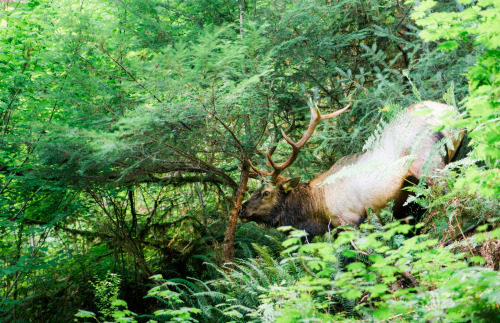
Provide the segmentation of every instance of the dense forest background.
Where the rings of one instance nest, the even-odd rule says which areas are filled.
[[[425,1],[373,0],[351,1],[325,0],[29,0],[0,2],[0,320],[10,322],[114,321],[119,322],[296,322],[356,320],[490,322],[500,319],[500,231],[498,227],[500,187],[500,3],[493,0]],[[282,139],[281,129],[292,138],[299,138],[309,123],[308,97],[312,97],[325,114],[351,103],[351,109],[336,119],[322,123],[286,175],[300,174],[304,181],[313,178],[343,156],[361,151],[365,141],[393,111],[427,99],[458,106],[462,115],[448,124],[468,130],[457,161],[447,169],[446,183],[439,187],[416,186],[417,202],[426,212],[418,235],[407,234],[410,226],[389,221],[383,226],[374,218],[361,228],[341,228],[307,245],[296,231],[290,235],[252,223],[237,223],[237,211],[246,190],[258,188],[259,182],[249,178],[249,162],[265,169],[265,150],[277,144],[275,160],[286,159],[289,149]],[[380,215],[390,221],[390,207]]]

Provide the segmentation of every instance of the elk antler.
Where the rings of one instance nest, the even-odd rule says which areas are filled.
[[[274,152],[275,146],[267,151],[267,158],[270,164],[273,168],[272,172],[263,171],[258,169],[250,163],[250,165],[254,172],[261,176],[271,176],[273,184],[276,184],[279,176],[282,171],[294,163],[303,145],[310,139],[317,125],[323,120],[335,117],[347,110],[351,106],[348,105],[342,109],[332,113],[324,115],[321,115],[319,109],[315,103],[313,103],[311,98],[309,98],[309,105],[311,112],[311,119],[307,131],[300,140],[296,143],[289,138],[284,132],[282,128],[281,131],[284,138],[292,147],[292,152],[290,156],[286,161],[279,165],[274,162],[271,157]]]

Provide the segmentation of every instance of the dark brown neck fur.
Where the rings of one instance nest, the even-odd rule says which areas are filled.
[[[292,226],[297,229],[306,231],[310,238],[319,235],[325,234],[329,229],[329,218],[327,210],[323,200],[323,195],[320,188],[314,188],[306,183],[301,183],[285,196],[283,206],[281,209],[276,210],[278,213],[271,225],[275,227],[282,226]]]

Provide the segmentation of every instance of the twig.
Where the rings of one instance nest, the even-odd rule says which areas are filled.
[[[24,211],[27,205],[35,196],[44,186],[47,182],[46,180],[37,190],[37,191],[34,192],[24,203],[14,217],[10,218],[10,220],[16,220],[19,215]]]
[[[462,230],[458,220],[456,216],[455,215],[455,214],[452,215],[455,217],[457,224],[458,227],[460,231],[462,236],[464,239],[465,240],[466,238],[463,231]],[[471,248],[469,243],[467,241],[466,243],[468,248],[472,255],[475,256],[475,255]]]
[[[315,278],[318,278],[317,275],[308,268],[304,261],[304,259],[301,259],[301,263],[303,267],[307,272],[308,273]]]
[[[355,248],[355,250],[364,255],[369,256],[370,256],[370,254],[366,252],[362,251],[359,250],[352,240],[350,240],[351,245]]]
[[[454,237],[449,239],[445,242],[444,242],[443,246],[447,246],[449,245],[460,237],[464,235],[465,234],[472,232],[479,226],[483,223],[485,222],[483,221],[471,226],[464,231],[459,234],[455,235]]]
[[[403,316],[404,315],[411,314],[409,313],[413,313],[416,311],[411,311],[409,312],[400,314],[390,317],[386,320],[383,321],[390,321],[392,319]]]

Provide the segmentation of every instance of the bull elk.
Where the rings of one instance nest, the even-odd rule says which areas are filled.
[[[438,174],[453,157],[463,136],[454,134],[444,130],[435,132],[432,127],[442,125],[441,117],[456,111],[453,107],[435,102],[428,101],[410,106],[392,119],[376,138],[371,148],[360,154],[343,157],[327,171],[307,183],[300,183],[300,177],[288,178],[279,175],[295,161],[301,149],[311,136],[319,123],[323,120],[332,118],[344,112],[349,106],[330,114],[321,115],[319,109],[310,101],[311,119],[307,131],[299,142],[294,142],[282,132],[284,138],[292,148],[292,153],[286,161],[279,165],[274,162],[272,156],[274,149],[267,150],[267,161],[273,168],[272,172],[262,171],[251,165],[255,176],[271,177],[242,206],[239,215],[242,222],[253,221],[275,227],[282,226],[291,226],[306,231],[310,237],[324,234],[332,228],[345,224],[356,226],[363,222],[369,209],[376,212],[387,205],[390,200],[394,201],[394,214],[400,213],[409,193],[403,188],[410,183],[414,183],[428,175],[426,182],[432,183],[432,177]],[[436,153],[435,145],[444,138],[450,138],[445,154]]]

